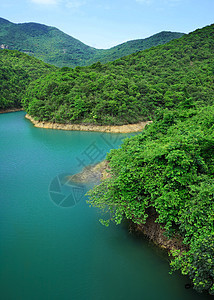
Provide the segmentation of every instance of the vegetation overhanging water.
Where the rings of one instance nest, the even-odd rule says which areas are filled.
[[[77,300],[94,299],[148,299],[203,300],[207,297],[184,287],[188,280],[178,274],[168,275],[169,267],[164,255],[145,240],[136,238],[128,234],[126,225],[118,226],[112,225],[107,229],[99,223],[100,213],[95,209],[88,206],[85,202],[86,198],[81,198],[79,185],[76,190],[80,201],[74,205],[68,202],[67,208],[50,192],[57,194],[57,186],[53,184],[64,175],[79,172],[82,168],[81,164],[90,164],[90,147],[96,146],[99,151],[93,157],[95,163],[105,156],[112,146],[118,147],[121,142],[117,135],[99,133],[69,132],[34,128],[32,124],[24,118],[24,112],[0,114],[0,138],[1,142],[0,153],[1,170],[0,175],[0,222],[1,250],[0,260],[1,268],[1,299],[72,299]],[[90,187],[85,185],[86,190]],[[67,193],[66,188],[63,193]]]

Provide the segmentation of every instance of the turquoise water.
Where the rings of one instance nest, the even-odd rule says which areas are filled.
[[[211,297],[199,295],[191,289],[187,290],[183,286],[190,281],[178,274],[169,275],[169,266],[166,256],[146,240],[133,237],[128,232],[126,226],[116,226],[112,224],[108,229],[99,223],[100,212],[86,203],[86,197],[82,197],[82,192],[90,187],[74,186],[75,193],[69,199],[69,189],[60,182],[61,174],[73,174],[80,171],[84,165],[99,161],[112,147],[116,147],[121,143],[120,135],[116,135],[96,133],[59,131],[34,128],[30,122],[24,118],[24,111],[14,113],[0,114],[0,299],[19,300],[49,299],[76,300],[138,299],[151,300],[161,299],[168,300],[211,299]],[[58,201],[58,195],[62,201]],[[71,202],[76,199],[76,203]]]

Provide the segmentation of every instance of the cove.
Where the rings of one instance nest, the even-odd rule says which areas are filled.
[[[105,133],[68,131],[34,128],[32,124],[24,118],[25,112],[16,112],[0,115],[0,267],[0,289],[1,299],[19,300],[40,299],[85,300],[130,299],[198,300],[211,299],[211,296],[200,295],[191,289],[185,289],[184,285],[190,281],[177,273],[169,276],[169,264],[165,254],[146,240],[142,238],[136,238],[129,234],[125,225],[119,226],[112,224],[107,228],[100,224],[99,220],[102,216],[100,212],[86,203],[87,198],[82,196],[81,192],[88,190],[90,186],[78,186],[74,187],[75,194],[72,199],[68,197],[69,191],[61,184],[59,179],[66,174],[74,174],[80,172],[84,165],[95,163],[101,160],[112,147],[119,147],[122,137],[131,136],[126,134],[122,135]],[[73,198],[77,199],[76,204],[72,202]]]

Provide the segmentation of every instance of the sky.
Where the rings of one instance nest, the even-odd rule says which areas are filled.
[[[56,27],[66,33],[92,47],[106,49],[122,43],[129,40],[146,38],[161,31],[172,31],[188,33],[205,26],[214,23],[214,0],[0,0],[0,17],[4,18],[14,23],[34,22]]]

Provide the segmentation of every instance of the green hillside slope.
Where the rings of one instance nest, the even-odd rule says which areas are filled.
[[[91,59],[95,51],[96,50],[82,43],[78,40],[64,33],[56,28],[36,23],[31,23],[15,24],[1,18],[0,19],[0,43],[4,47],[9,49],[21,51],[34,56],[48,63],[53,64],[60,66],[67,65],[73,66],[81,64],[81,61]]]
[[[2,110],[21,107],[21,100],[25,92],[26,88],[32,80],[38,79],[42,75],[46,74],[56,69],[56,67],[48,65],[45,63],[35,58],[19,52],[20,51],[4,50],[0,50],[0,109]]]
[[[107,220],[100,221],[107,226],[111,220],[119,225],[124,219],[128,219],[134,228],[141,232],[147,231],[149,238],[158,237],[159,245],[168,236],[169,258],[172,270],[180,270],[183,275],[188,275],[191,280],[193,288],[200,292],[205,292],[214,295],[214,229],[213,225],[214,217],[214,83],[214,25],[196,31],[169,44],[145,51],[116,61],[113,65],[112,73],[118,86],[119,78],[116,74],[124,72],[129,80],[123,86],[124,96],[134,91],[136,97],[129,113],[130,101],[124,102],[127,108],[124,112],[123,119],[137,107],[135,114],[141,109],[140,113],[144,114],[146,110],[153,118],[154,122],[150,125],[140,134],[125,140],[120,149],[112,150],[107,156],[108,165],[110,170],[110,176],[89,192],[89,204],[99,208],[106,213]],[[117,109],[118,117],[122,99],[117,98],[113,110]],[[132,89],[127,85],[132,81]],[[113,81],[109,84],[114,89]]]
[[[108,225],[109,221],[113,221],[119,224],[125,219],[130,220],[136,227],[144,232],[144,225],[150,233],[149,239],[157,235],[160,244],[162,232],[171,239],[171,250],[170,257],[172,270],[180,270],[182,274],[190,277],[193,287],[199,292],[207,291],[214,296],[214,229],[213,225],[214,213],[214,106],[209,106],[205,108],[196,110],[192,109],[180,110],[170,112],[164,111],[154,123],[146,128],[143,133],[126,140],[120,149],[111,151],[107,158],[111,172],[111,176],[89,192],[90,198],[90,204],[99,208],[107,214],[103,218],[111,218],[101,222]],[[158,231],[158,227],[164,229]]]
[[[32,83],[23,102],[25,108],[30,115],[40,120],[67,123],[88,123],[106,125],[117,125],[133,123],[145,120],[152,119],[156,110],[163,107],[171,109],[182,107],[195,107],[213,104],[214,94],[213,78],[214,44],[214,25],[211,25],[163,45],[131,55],[103,65],[99,62],[89,67],[78,67],[73,70],[60,70]]]
[[[88,65],[98,61],[104,62],[111,61],[123,56],[161,44],[165,43],[173,39],[178,38],[183,35],[182,33],[164,32],[155,35],[149,38],[141,40],[130,41],[107,50],[93,48],[66,34],[56,28],[36,23],[32,23],[14,24],[0,17],[0,44],[2,48],[21,51],[34,56],[46,62],[60,67],[67,66],[71,67]]]
[[[106,62],[115,60],[124,56],[130,55],[130,54],[144,50],[159,45],[164,44],[174,39],[175,39],[179,38],[185,34],[181,33],[173,32],[168,31],[165,31],[158,33],[148,38],[142,39],[132,40],[121,44],[106,50],[102,50],[96,54],[95,55],[93,59],[88,62],[94,63],[95,61],[99,61],[103,63],[107,63]]]

